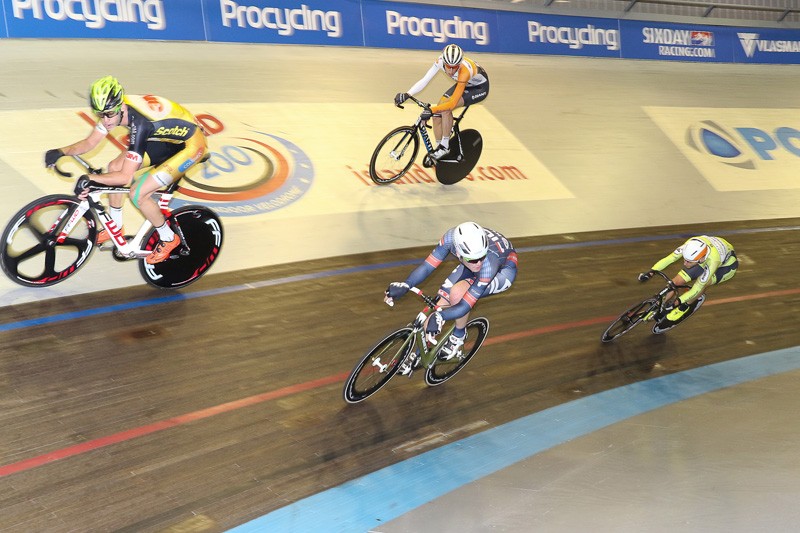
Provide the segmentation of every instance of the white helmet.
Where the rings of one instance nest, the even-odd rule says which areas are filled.
[[[703,262],[707,257],[709,252],[709,248],[707,244],[701,240],[696,238],[691,238],[684,244],[682,253],[685,261],[694,262]]]
[[[453,67],[458,65],[462,62],[463,56],[463,52],[460,46],[453,44],[449,44],[443,49],[442,56],[445,65]]]
[[[482,227],[474,222],[465,222],[460,224],[454,229],[453,238],[455,249],[458,256],[466,260],[475,260],[483,258],[487,254],[488,246],[488,241],[486,233]]]

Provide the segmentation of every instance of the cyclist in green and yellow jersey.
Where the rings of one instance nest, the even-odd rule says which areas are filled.
[[[682,287],[694,282],[685,293],[675,298],[665,309],[667,319],[673,321],[680,319],[691,307],[701,304],[709,287],[725,282],[734,276],[739,264],[733,246],[723,238],[701,235],[689,239],[671,253],[654,264],[648,272],[639,273],[638,278],[639,282],[646,282],[658,271],[662,271],[672,264],[683,259],[683,268],[673,279],[674,285]],[[673,294],[668,299],[677,296]]]

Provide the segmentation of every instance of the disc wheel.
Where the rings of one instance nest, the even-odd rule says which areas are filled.
[[[633,306],[620,315],[605,331],[601,338],[602,342],[610,342],[626,333],[642,322],[649,313],[658,307],[658,301],[654,298],[650,298],[640,303]]]
[[[454,376],[461,371],[478,351],[482,345],[488,333],[489,323],[486,318],[480,317],[469,321],[466,328],[466,338],[460,354],[448,360],[441,359],[438,353],[436,359],[432,365],[426,370],[425,377],[425,382],[430,386],[435,386],[443,383]]]
[[[196,205],[188,205],[173,211],[169,218],[171,226],[174,230],[176,222],[186,240],[172,252],[170,257],[163,262],[152,265],[148,264],[144,258],[139,261],[140,273],[147,283],[162,289],[176,289],[184,287],[196,281],[209,270],[218,257],[223,243],[223,228],[219,217],[207,207]],[[160,237],[154,228],[143,240],[142,249],[153,251]]]
[[[345,401],[349,403],[356,403],[361,402],[381,389],[396,373],[400,364],[410,353],[415,342],[409,339],[413,331],[409,326],[393,332],[378,343],[367,353],[351,372],[345,383],[343,393]]]
[[[31,202],[13,216],[2,234],[2,249],[0,253],[0,264],[4,273],[13,281],[23,286],[36,287],[51,286],[64,280],[75,273],[90,257],[96,246],[97,226],[93,213],[87,210],[77,221],[69,235],[59,237],[63,229],[80,205],[80,200],[73,196],[61,195],[50,195]]]
[[[415,128],[411,126],[402,126],[391,131],[378,144],[370,160],[369,169],[370,178],[377,184],[388,184],[393,182],[405,175],[414,163],[419,150],[420,141]]]
[[[448,185],[454,184],[460,181],[464,178],[472,171],[480,157],[482,152],[482,138],[479,132],[473,129],[468,129],[460,132],[459,136],[455,136],[451,141],[450,152],[436,163],[436,173],[437,179],[440,183]],[[460,135],[461,146],[457,143]]]

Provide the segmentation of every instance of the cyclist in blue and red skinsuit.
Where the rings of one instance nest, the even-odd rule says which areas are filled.
[[[451,254],[458,258],[460,263],[452,272],[439,289],[439,305],[443,309],[430,315],[426,327],[427,336],[430,342],[435,342],[435,336],[439,334],[446,320],[455,320],[455,329],[439,352],[448,360],[460,354],[466,335],[466,328],[470,312],[480,298],[506,291],[516,279],[518,258],[513,245],[500,233],[481,226],[474,222],[465,222],[445,232],[438,244],[428,256],[408,277],[404,282],[392,282],[385,292],[385,300],[390,303],[406,294],[411,286],[417,286],[423,281]],[[411,372],[411,367],[400,367],[401,375]]]

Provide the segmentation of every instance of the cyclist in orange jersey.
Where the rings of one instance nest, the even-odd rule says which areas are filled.
[[[453,125],[453,110],[459,107],[476,103],[485,99],[489,92],[489,80],[486,71],[472,60],[464,56],[462,48],[455,44],[448,44],[422,79],[417,82],[405,93],[398,93],[395,97],[395,104],[400,105],[411,95],[416,95],[424,89],[440,70],[457,82],[444,93],[438,104],[423,111],[422,116],[426,119],[433,117],[434,134],[438,145],[431,157],[438,160],[449,152],[449,138]]]
[[[193,115],[180,105],[165,98],[152,95],[137,96],[125,94],[123,88],[115,78],[107,76],[94,82],[90,88],[89,103],[99,122],[85,139],[65,147],[48,150],[45,155],[45,166],[52,167],[63,155],[79,155],[91,151],[117,126],[129,128],[129,148],[110,162],[105,173],[81,177],[76,184],[75,193],[84,199],[92,182],[105,185],[125,186],[133,180],[136,172],[143,167],[151,167],[131,186],[130,197],[132,202],[158,231],[160,240],[145,261],[151,265],[168,259],[170,252],[180,245],[180,237],[169,227],[161,210],[151,195],[157,190],[167,186],[184,175],[188,170],[203,159],[208,149],[205,133]],[[109,215],[118,228],[122,228],[122,211],[123,195],[109,195],[110,210]],[[104,228],[98,235],[97,242],[101,244],[111,238]]]

